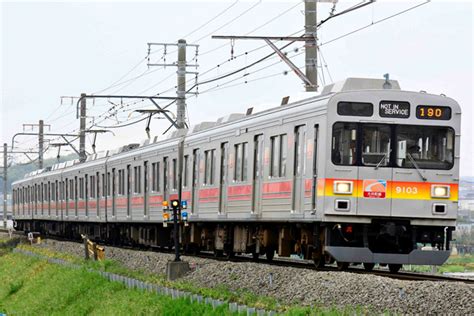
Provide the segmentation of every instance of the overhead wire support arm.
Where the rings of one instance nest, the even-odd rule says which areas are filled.
[[[292,62],[289,58],[268,39],[265,39],[265,41],[276,53],[295,73],[295,74],[309,86],[313,86],[313,84],[309,78]]]

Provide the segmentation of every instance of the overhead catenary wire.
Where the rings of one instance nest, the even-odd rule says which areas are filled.
[[[371,26],[397,16],[414,9],[429,2],[427,1],[423,3],[397,13],[390,16],[371,23],[371,24],[342,35],[329,41],[319,44],[322,46],[355,33],[364,29]],[[206,84],[215,81],[220,80],[233,75],[251,67],[260,62],[266,59],[270,55],[266,55],[263,59],[260,59],[253,63],[249,65],[244,67],[217,77],[207,80],[199,82],[191,87],[187,92],[191,91],[191,90],[197,86]],[[332,82],[332,78],[327,67],[327,64],[322,55],[322,58],[329,76]],[[166,108],[175,103],[174,101],[164,107]],[[347,9],[342,12],[346,12],[348,9]],[[133,124],[138,122],[134,122],[129,125]],[[262,48],[266,46],[265,44]],[[170,90],[174,88],[168,89]]]

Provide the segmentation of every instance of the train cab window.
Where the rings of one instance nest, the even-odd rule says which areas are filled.
[[[287,134],[283,134],[270,137],[270,147],[271,147],[270,151],[271,155],[270,160],[271,160],[270,165],[270,177],[285,177],[286,175],[287,148]]]
[[[448,127],[428,126],[417,126],[401,125],[397,127],[397,153],[396,162],[399,167],[410,168],[433,169],[451,169],[454,162],[454,130]]]
[[[215,164],[216,157],[215,156],[216,151],[217,150],[214,149],[210,150],[204,151],[205,165],[205,171],[204,184],[207,185],[212,185],[214,184]],[[240,176],[240,171],[239,174]]]
[[[361,150],[362,156],[362,165],[367,166],[388,166],[390,162],[391,134],[391,130],[390,126],[386,125],[374,124],[367,124],[363,126],[362,135],[362,146]]]
[[[357,161],[357,123],[349,123],[339,122],[334,124],[333,129],[332,143],[331,152],[332,162],[337,165],[355,165]]]
[[[339,102],[337,105],[337,114],[343,116],[364,116],[369,117],[373,115],[373,104],[369,103],[357,102]]]

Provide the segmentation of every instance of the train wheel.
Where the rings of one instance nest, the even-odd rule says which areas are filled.
[[[348,269],[349,265],[349,263],[347,262],[339,262],[338,260],[337,264],[337,268],[339,271],[343,271]]]
[[[402,266],[401,264],[389,264],[389,269],[391,273],[398,273]]]
[[[252,255],[252,257],[254,261],[258,261],[260,254],[256,252],[253,252]]]
[[[222,257],[223,255],[223,250],[214,249],[214,257],[219,258],[217,257]]]
[[[231,259],[235,257],[235,252],[231,251],[227,251],[225,254],[226,259]]]
[[[363,263],[364,269],[367,271],[372,271],[375,265],[375,263]]]
[[[267,262],[268,261],[272,261],[274,257],[274,252],[275,252],[273,248],[268,248],[265,253],[266,255]]]
[[[313,261],[316,268],[322,268],[325,266],[326,262],[326,256],[323,254],[319,252],[313,252]]]

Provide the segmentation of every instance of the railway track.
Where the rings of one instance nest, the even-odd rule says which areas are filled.
[[[472,279],[457,278],[440,275],[436,275],[423,273],[405,272],[392,273],[381,269],[375,269],[371,271],[365,271],[362,267],[354,266],[349,266],[349,268],[343,271],[341,271],[335,266],[330,265],[323,268],[319,268],[315,267],[312,261],[300,259],[274,258],[271,262],[264,259],[258,259],[256,260],[250,256],[244,255],[236,255],[230,258],[226,257],[217,257],[211,252],[201,252],[198,254],[192,254],[184,253],[183,256],[195,257],[220,261],[245,262],[256,262],[268,265],[290,267],[304,269],[309,269],[317,271],[356,273],[359,274],[368,274],[395,279],[410,281],[423,281],[446,282],[460,282],[468,284],[474,284],[474,280]],[[145,251],[171,253],[175,251],[170,250],[168,251],[161,249],[154,248],[152,249],[145,249],[128,246],[121,246],[120,248]],[[61,237],[53,236],[47,236],[47,239],[62,241],[82,243],[82,242]],[[16,230],[15,235],[24,235],[24,233]],[[8,233],[5,229],[0,229],[0,232]],[[118,247],[119,246],[105,244],[108,246]]]

